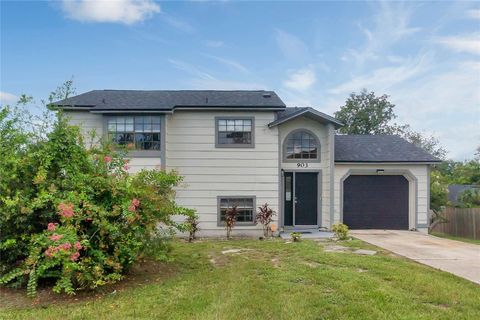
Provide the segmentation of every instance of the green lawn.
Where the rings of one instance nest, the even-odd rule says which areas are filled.
[[[438,237],[446,238],[448,239],[460,241],[475,244],[480,244],[480,239],[472,239],[460,237],[452,236],[447,234],[436,232],[432,232],[431,235]]]
[[[47,305],[38,302],[33,306],[4,306],[21,299],[18,292],[3,297],[3,308],[0,312],[0,318],[11,319],[184,319],[480,319],[480,287],[465,280],[381,251],[376,256],[362,256],[347,252],[325,252],[323,247],[332,243],[305,241],[298,243],[287,243],[281,240],[264,241],[250,240],[218,241],[202,241],[191,244],[175,241],[173,247],[174,262],[161,264],[152,276],[137,276],[135,282],[127,279],[124,286],[118,286],[115,293],[103,294],[87,300],[83,295],[65,300],[61,299],[53,304]],[[340,243],[351,248],[374,248],[357,240]],[[223,250],[237,248],[248,249],[239,253],[222,254]]]

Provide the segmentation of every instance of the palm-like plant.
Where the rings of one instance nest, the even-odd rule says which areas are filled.
[[[268,237],[269,235],[270,228],[270,224],[273,220],[273,216],[275,216],[276,212],[271,209],[266,202],[265,204],[258,208],[259,212],[258,210],[256,217],[256,221],[257,223],[261,223],[263,228],[264,237]]]
[[[225,215],[225,223],[227,234],[227,239],[230,239],[231,232],[237,220],[238,212],[238,207],[236,206],[232,206],[232,207],[227,209]]]

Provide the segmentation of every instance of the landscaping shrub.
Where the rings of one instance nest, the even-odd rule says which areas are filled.
[[[266,202],[265,204],[258,208],[258,211],[256,217],[256,221],[257,223],[261,223],[263,228],[264,237],[268,237],[271,230],[270,228],[270,224],[273,220],[273,216],[275,216],[276,212],[271,209]]]
[[[302,233],[296,232],[291,232],[290,235],[293,242],[300,242],[302,235]]]
[[[193,211],[192,214],[187,218],[186,222],[186,226],[189,232],[189,236],[188,241],[191,242],[196,239],[196,233],[199,229],[198,224],[199,226],[198,216]]]
[[[237,220],[238,212],[237,206],[234,206],[227,209],[225,215],[225,223],[227,239],[230,239],[231,235],[231,233]]]
[[[348,232],[349,230],[347,225],[341,223],[337,223],[332,226],[332,231],[334,232],[337,239],[342,240],[348,239]]]
[[[459,202],[462,204],[458,207],[473,208],[477,207],[476,208],[480,207],[480,189],[470,189],[462,192],[459,197]]]
[[[54,284],[53,291],[71,293],[80,288],[93,288],[117,281],[155,242],[162,241],[157,232],[159,223],[168,234],[178,229],[185,230],[185,226],[172,221],[172,215],[191,215],[192,211],[176,206],[173,187],[178,185],[182,178],[174,172],[169,173],[156,170],[145,170],[133,175],[127,174],[128,164],[122,154],[107,144],[89,149],[85,148],[79,128],[68,124],[66,117],[59,113],[48,134],[42,136],[26,130],[22,117],[8,108],[1,108],[0,113],[0,187],[0,283],[15,286],[27,285],[29,295],[34,295],[39,281]]]

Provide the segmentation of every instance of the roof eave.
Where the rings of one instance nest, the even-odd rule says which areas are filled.
[[[56,107],[67,110],[87,110],[93,113],[112,113],[135,112],[144,112],[157,113],[161,112],[170,113],[174,112],[176,110],[223,110],[227,111],[229,110],[258,111],[281,111],[285,109],[285,107],[279,106],[220,106],[175,106],[172,108],[167,107],[153,108],[139,108],[131,107],[123,109],[113,108],[100,108],[93,106],[73,106],[55,105]]]
[[[440,160],[438,160],[418,161],[418,160],[414,161],[414,160],[405,161],[399,160],[394,161],[368,160],[336,160],[333,162],[340,164],[438,164],[444,162]]]
[[[53,106],[59,109],[66,110],[90,110],[95,107],[94,106],[88,105],[66,105],[50,104]]]

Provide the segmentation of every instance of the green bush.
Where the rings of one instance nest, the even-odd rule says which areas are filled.
[[[469,189],[462,192],[459,197],[459,202],[461,203],[460,207],[470,208],[479,207],[480,207],[480,189]]]
[[[342,240],[348,239],[348,235],[349,229],[347,225],[341,223],[337,223],[332,226],[332,231],[334,232],[337,239]]]
[[[294,242],[300,242],[302,235],[302,233],[298,232],[292,232],[290,233],[291,239]]]
[[[105,145],[89,149],[85,147],[78,127],[70,126],[66,118],[59,113],[48,134],[38,135],[25,129],[22,117],[8,108],[1,108],[0,113],[0,187],[0,283],[15,286],[27,285],[28,295],[34,295],[39,281],[53,283],[55,292],[74,293],[76,289],[93,288],[118,281],[131,265],[141,257],[152,244],[159,241],[157,232],[160,224],[168,233],[178,229],[184,231],[184,225],[172,221],[172,215],[190,215],[192,211],[178,207],[174,201],[174,187],[181,183],[181,177],[175,173],[155,170],[145,170],[133,175],[128,175],[128,161],[111,146]]]

